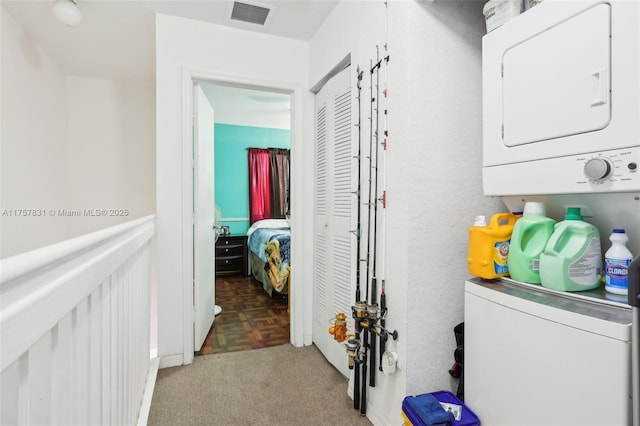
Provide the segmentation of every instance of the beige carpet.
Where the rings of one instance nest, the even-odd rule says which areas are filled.
[[[347,379],[331,366],[315,346],[296,348],[289,345],[268,348],[196,357],[192,365],[159,370],[149,416],[148,425],[371,425],[367,418],[360,415],[359,410],[353,410],[353,401],[347,394]]]

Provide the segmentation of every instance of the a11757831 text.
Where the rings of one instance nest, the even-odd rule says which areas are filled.
[[[30,208],[11,208],[9,209],[2,209],[1,216],[4,217],[126,217],[130,215],[130,210],[123,208],[89,208],[75,209],[53,208],[46,209]]]

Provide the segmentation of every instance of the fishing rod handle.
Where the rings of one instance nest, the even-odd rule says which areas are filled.
[[[360,407],[360,367],[358,363],[356,363],[354,370],[354,380],[353,395],[354,409],[359,409]]]

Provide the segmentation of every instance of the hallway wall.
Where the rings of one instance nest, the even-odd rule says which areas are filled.
[[[67,130],[66,78],[63,68],[54,62],[43,48],[24,31],[4,8],[0,8],[1,30],[1,81],[2,93],[0,153],[0,200],[2,209],[51,209],[64,208],[67,202],[66,184]],[[46,216],[46,211],[44,216],[26,217],[2,215],[0,221],[2,236],[0,244],[0,259],[65,239],[70,231],[68,218]]]
[[[126,84],[109,80],[68,75],[60,65],[53,61],[41,44],[22,29],[4,9],[0,8],[2,23],[2,66],[1,186],[0,199],[4,213],[0,219],[2,234],[0,257],[4,258],[153,213],[155,204],[154,151],[154,95],[151,81],[147,86]],[[35,209],[42,213],[35,216],[17,216],[11,213],[17,209]],[[107,210],[106,216],[97,210]]]

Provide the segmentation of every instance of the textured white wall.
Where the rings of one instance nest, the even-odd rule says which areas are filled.
[[[183,257],[189,254],[183,246],[186,236],[183,232],[183,183],[187,172],[183,169],[183,80],[187,71],[214,76],[223,81],[250,84],[255,87],[290,89],[294,94],[292,161],[292,210],[293,214],[292,263],[295,267],[296,282],[309,283],[310,268],[304,268],[304,253],[310,251],[304,246],[309,243],[302,239],[296,240],[295,235],[303,235],[305,215],[296,216],[296,212],[310,211],[309,183],[303,171],[305,146],[301,141],[312,139],[311,126],[302,116],[312,99],[307,91],[308,43],[290,39],[249,32],[187,19],[158,15],[156,22],[157,153],[158,275],[158,348],[162,366],[189,362],[185,355],[186,322],[191,316],[185,309],[185,288],[190,272],[183,270]],[[308,317],[303,326],[310,343],[310,295],[303,301],[298,299],[305,291],[297,292],[292,316],[303,315]],[[303,333],[302,327],[293,330],[295,335]]]
[[[453,327],[463,320],[463,284],[468,275],[466,262],[468,236],[467,232],[476,214],[489,214],[504,209],[500,200],[483,197],[481,181],[482,147],[481,86],[481,38],[484,33],[483,2],[409,2],[407,17],[407,79],[409,98],[407,142],[411,148],[407,166],[412,171],[407,184],[413,194],[408,200],[410,229],[408,246],[409,277],[407,290],[409,330],[407,346],[407,394],[455,388],[447,372],[453,361],[455,342]]]
[[[468,275],[466,266],[467,232],[476,214],[490,214],[503,209],[501,201],[482,196],[481,173],[482,148],[481,95],[481,38],[484,33],[483,3],[457,1],[435,2],[391,1],[387,13],[382,2],[340,2],[311,42],[311,81],[312,85],[349,52],[352,66],[359,65],[366,70],[363,93],[368,97],[368,61],[376,57],[375,46],[389,43],[388,113],[389,143],[387,153],[387,217],[385,270],[389,311],[387,326],[399,331],[399,345],[390,347],[399,351],[402,367],[393,377],[378,376],[376,387],[368,390],[368,416],[373,423],[381,425],[401,424],[400,410],[403,398],[408,395],[446,389],[455,391],[457,385],[446,372],[452,366],[455,343],[453,327],[463,320],[463,284]]]

